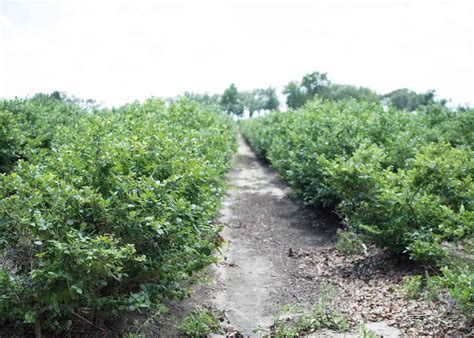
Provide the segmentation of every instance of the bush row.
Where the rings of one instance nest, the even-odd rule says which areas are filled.
[[[335,102],[315,100],[298,111],[274,112],[264,117],[244,121],[241,128],[246,139],[259,155],[265,157],[280,174],[304,199],[306,203],[334,207],[351,230],[382,247],[388,248],[397,253],[408,253],[411,258],[429,264],[440,266],[451,263],[472,240],[474,225],[474,110],[452,110],[442,106],[432,105],[415,112],[399,111],[376,104],[351,101]],[[460,254],[465,257],[460,264],[468,264],[472,272],[472,252]],[[469,291],[472,295],[473,287],[472,282]]]
[[[33,325],[49,330],[70,330],[74,318],[84,318],[96,324],[127,311],[161,307],[165,298],[183,298],[193,274],[215,260],[211,253],[219,246],[218,228],[212,224],[222,191],[222,177],[235,146],[235,129],[232,121],[216,112],[204,110],[192,102],[184,101],[167,105],[159,100],[151,99],[142,104],[134,103],[116,110],[84,115],[56,130],[50,149],[31,152],[28,161],[19,160],[10,173],[0,176],[0,267],[0,325]]]
[[[38,94],[30,98],[26,99],[0,100],[0,173],[10,171],[15,162],[19,159],[27,159],[32,152],[36,152],[42,149],[48,149],[56,133],[63,126],[71,124],[79,118],[87,113],[85,109],[77,102],[64,98],[63,100],[58,96],[43,94]]]

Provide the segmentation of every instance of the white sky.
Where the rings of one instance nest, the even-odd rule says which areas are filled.
[[[288,81],[301,79],[304,74],[314,71],[326,72],[334,82],[368,86],[382,93],[404,87],[419,91],[435,89],[439,96],[452,99],[453,103],[474,105],[474,55],[473,48],[474,20],[472,0],[396,0],[230,1],[148,1],[144,0],[112,1],[47,0],[43,1],[0,0],[0,97],[26,96],[39,92],[64,91],[82,98],[94,98],[111,106],[150,96],[174,96],[187,91],[220,93],[233,81],[239,89],[275,86],[279,92]]]

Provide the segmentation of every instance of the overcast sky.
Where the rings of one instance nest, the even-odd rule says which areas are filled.
[[[474,105],[474,54],[473,49],[474,17],[472,0],[352,0],[276,1],[251,0],[247,1],[174,1],[118,0],[108,1],[48,0],[42,1],[0,0],[0,97],[26,96],[39,92],[64,91],[82,98],[93,98],[112,106],[151,96],[175,96],[186,91],[220,93],[233,81],[239,89],[275,86],[279,92],[288,81],[301,79],[304,74],[314,71],[327,72],[333,82],[368,86],[382,93],[404,87],[420,91],[435,89],[439,96],[452,99],[453,103]]]

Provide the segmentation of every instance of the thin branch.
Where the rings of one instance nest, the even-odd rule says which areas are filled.
[[[73,315],[85,322],[91,326],[99,330],[103,333],[108,333],[104,329],[97,326],[89,320],[81,315],[74,312],[71,312]]]

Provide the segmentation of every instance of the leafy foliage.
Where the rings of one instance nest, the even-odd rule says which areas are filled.
[[[306,93],[304,92],[299,83],[295,81],[290,81],[284,88],[282,92],[286,97],[286,103],[289,108],[296,109],[301,107],[306,103],[307,99]]]
[[[379,102],[380,98],[378,94],[372,90],[368,88],[364,87],[358,87],[350,85],[338,84],[330,84],[326,89],[320,96],[323,98],[334,100],[341,100],[348,99],[352,98],[360,101],[375,102]]]
[[[271,87],[263,89],[255,89],[251,91],[245,92],[240,93],[241,99],[244,105],[244,108],[249,112],[249,116],[252,117],[255,112],[262,111],[270,111],[279,108],[279,101],[275,89]]]
[[[458,305],[469,321],[474,320],[474,277],[472,273],[472,266],[460,265],[456,266],[442,266],[440,275],[426,276],[417,275],[404,278],[403,289],[405,293],[405,297],[409,299],[415,299],[422,296],[429,301],[438,300],[448,293],[450,297],[456,301]]]
[[[185,336],[194,337],[204,337],[210,334],[222,333],[222,330],[220,322],[220,318],[224,317],[224,313],[215,313],[212,311],[205,308],[197,308],[192,311],[186,315],[182,322],[177,329]]]
[[[244,112],[244,104],[240,95],[235,85],[231,84],[223,93],[221,99],[220,104],[224,112],[230,115],[234,115],[238,117],[242,116]]]
[[[426,106],[434,103],[435,92],[432,90],[426,92],[418,94],[412,90],[405,88],[401,88],[403,89],[398,89],[384,95],[383,94],[383,98],[387,100],[392,104],[398,109],[405,109],[409,111],[415,110],[421,106]],[[445,101],[442,101],[442,104],[445,104]]]
[[[353,98],[360,101],[373,102],[375,103],[380,102],[380,97],[377,93],[370,89],[365,87],[358,87],[350,85],[338,84],[332,84],[326,73],[313,72],[303,76],[300,82],[294,81],[289,82],[284,88],[282,93],[286,96],[286,103],[289,108],[296,109],[301,107],[316,96],[322,99],[337,101]]]
[[[432,279],[432,284],[436,286],[441,286],[449,290],[451,297],[456,300],[458,304],[466,315],[472,322],[474,319],[474,277],[472,271],[472,267],[464,266],[450,267],[446,266],[442,268],[442,276]]]
[[[362,253],[364,249],[364,245],[360,239],[357,233],[349,231],[344,231],[338,228],[337,235],[337,242],[336,246],[337,250],[347,256],[357,255]]]
[[[55,92],[51,95],[43,94],[38,94],[28,99],[0,100],[0,172],[6,172],[10,171],[17,160],[28,158],[32,153],[36,153],[42,149],[48,149],[55,135],[63,126],[71,125],[87,112],[78,102],[71,100],[66,97],[62,98],[59,93]]]
[[[113,112],[106,111],[95,114],[84,114],[73,123],[65,123],[56,130],[48,152],[32,150],[28,160],[20,160],[9,174],[0,176],[0,264],[0,323],[40,324],[43,328],[60,330],[71,315],[86,317],[93,323],[118,315],[123,312],[160,307],[165,298],[182,298],[187,292],[185,285],[196,271],[215,261],[212,253],[219,245],[218,228],[211,223],[219,204],[222,187],[221,179],[235,146],[235,127],[228,118],[216,112],[201,109],[196,103],[186,100],[167,105],[155,99],[125,106]]]
[[[245,137],[258,154],[265,157],[280,174],[303,198],[306,203],[334,207],[344,220],[349,228],[380,246],[401,254],[407,253],[412,259],[440,267],[456,265],[453,256],[446,247],[472,237],[474,228],[474,164],[473,139],[474,129],[468,129],[474,117],[474,109],[452,110],[437,104],[422,107],[415,113],[384,108],[379,104],[353,101],[323,101],[315,100],[296,111],[271,113],[265,117],[252,119],[244,122],[242,128]],[[464,282],[450,278],[453,290],[455,284],[465,290]],[[473,301],[459,295],[460,302]],[[467,274],[472,277],[472,266]]]
[[[310,99],[316,95],[322,93],[329,86],[330,82],[328,78],[326,73],[314,72],[307,74],[303,77],[301,81],[301,85],[304,89],[306,96]]]
[[[269,336],[274,337],[293,337],[311,334],[323,329],[339,332],[346,332],[350,330],[350,326],[346,316],[342,311],[336,301],[337,294],[334,288],[329,285],[322,284],[319,293],[317,302],[308,310],[301,306],[296,305],[290,306],[287,305],[283,307],[281,312],[275,316],[269,331]],[[256,331],[265,331],[258,328]]]
[[[408,299],[414,299],[418,298],[422,287],[422,278],[424,278],[420,275],[415,275],[413,276],[405,276],[403,279],[403,288],[405,292],[405,297]]]
[[[206,93],[202,94],[191,92],[186,92],[181,96],[183,97],[178,98],[178,101],[184,97],[185,98],[198,103],[205,106],[219,106],[221,98],[220,95],[216,94],[212,94]]]
[[[286,97],[286,103],[289,108],[293,109],[297,109],[303,106],[317,96],[320,99],[336,101],[351,99],[364,102],[380,103],[382,100],[386,105],[391,105],[400,110],[413,111],[436,104],[441,106],[445,106],[447,101],[443,99],[439,100],[435,99],[436,95],[434,89],[423,93],[416,93],[415,91],[405,88],[397,89],[383,95],[379,94],[367,87],[359,87],[351,85],[333,83],[329,79],[326,73],[316,72],[305,74],[300,81],[290,81],[284,88],[282,92]]]

